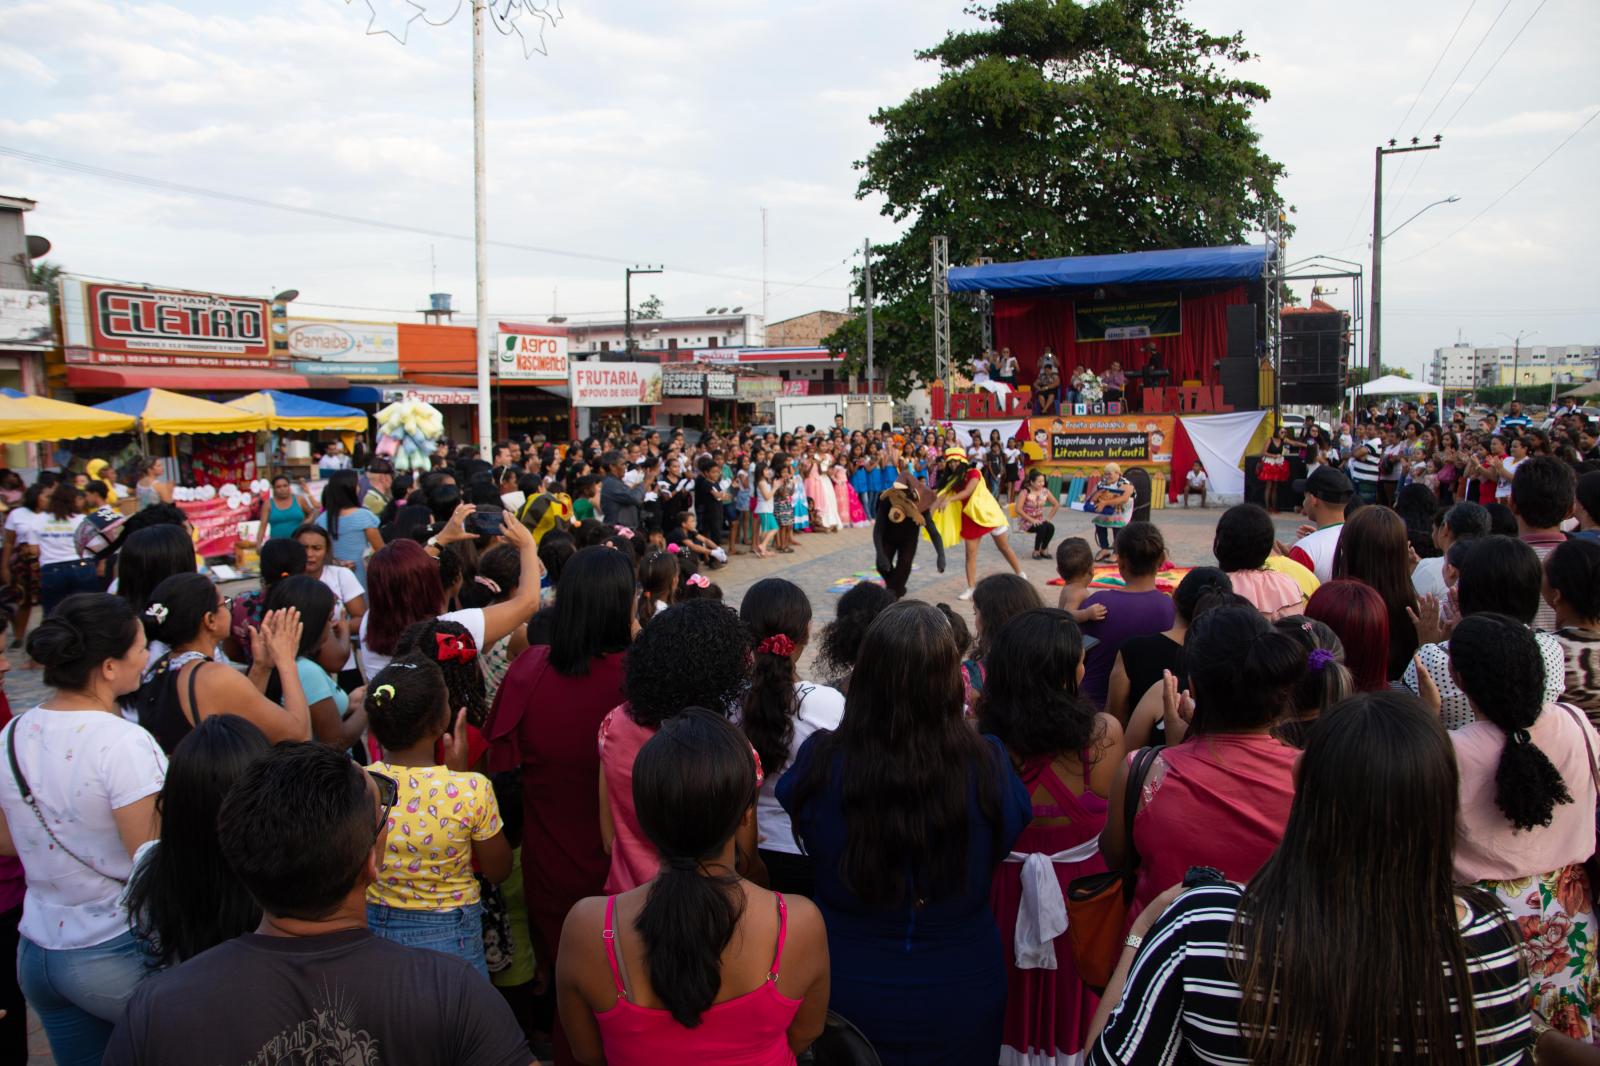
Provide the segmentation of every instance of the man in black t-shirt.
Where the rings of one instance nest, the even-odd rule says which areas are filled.
[[[395,799],[394,782],[365,772],[345,755],[317,743],[283,743],[245,772],[222,804],[218,822],[221,847],[235,874],[265,912],[258,931],[230,940],[140,984],[112,1037],[103,1061],[108,1066],[268,1066],[288,1062],[359,1062],[370,1066],[526,1066],[534,1060],[514,1015],[498,992],[462,959],[377,938],[366,927],[365,892],[376,876],[388,833],[388,807]]]

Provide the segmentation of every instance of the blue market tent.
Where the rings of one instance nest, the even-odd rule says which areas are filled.
[[[267,418],[267,428],[274,430],[350,431],[361,432],[367,428],[368,416],[360,410],[277,390],[265,390],[228,402],[227,406],[263,415]]]
[[[15,399],[22,399],[26,395],[18,391],[8,388],[0,388],[0,396]]]
[[[1181,249],[997,263],[971,267],[953,267],[949,272],[949,287],[952,292],[975,291],[1004,292],[1008,291],[1116,285],[1142,285],[1179,282],[1249,280],[1262,278],[1271,245],[1239,245],[1218,247]]]

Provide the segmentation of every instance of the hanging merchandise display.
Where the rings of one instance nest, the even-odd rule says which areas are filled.
[[[377,412],[378,436],[375,453],[390,458],[397,472],[413,471],[420,472],[431,469],[433,452],[444,431],[444,418],[436,408],[409,394]]]
[[[190,454],[192,477],[196,485],[217,487],[254,481],[256,474],[256,439],[253,434],[236,436],[206,435],[193,438]]]

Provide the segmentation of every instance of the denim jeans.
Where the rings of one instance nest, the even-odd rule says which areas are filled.
[[[55,950],[41,947],[24,936],[20,938],[17,961],[18,982],[27,1001],[38,1014],[44,1026],[55,1062],[60,1066],[93,1066],[100,1062],[114,1028],[137,985],[148,973],[143,954],[131,932],[88,948]]]
[[[96,571],[96,564],[90,560],[79,561],[49,564],[41,568],[41,605],[46,616],[53,612],[56,606],[69,595],[81,592],[103,592],[103,585]]]
[[[375,935],[395,943],[434,950],[461,958],[469,963],[487,980],[488,973],[483,944],[482,912],[480,904],[472,904],[453,909],[436,911],[402,909],[369,902],[366,907],[369,927]]]

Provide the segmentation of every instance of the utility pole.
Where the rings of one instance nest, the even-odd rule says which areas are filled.
[[[768,256],[768,210],[763,206],[761,210],[762,230],[762,301],[763,335],[769,316]]]
[[[625,268],[625,325],[624,352],[631,361],[634,351],[632,336],[633,309],[631,302],[631,277],[636,274],[662,274],[665,268],[659,267],[646,267],[631,267]]]
[[[489,313],[486,220],[487,198],[486,181],[485,108],[485,7],[490,0],[472,0],[472,62],[474,153],[475,336],[477,343],[478,439],[480,454],[491,451],[492,435],[490,370],[495,336]]]
[[[1433,144],[1420,144],[1418,138],[1412,137],[1410,146],[1397,146],[1392,138],[1386,146],[1380,145],[1375,148],[1374,211],[1372,243],[1373,264],[1369,338],[1368,381],[1376,380],[1381,374],[1381,267],[1383,232],[1382,226],[1383,160],[1386,155],[1439,149],[1442,137],[1436,133]]]
[[[864,291],[866,322],[866,367],[868,406],[869,415],[868,419],[869,429],[872,422],[873,384],[875,370],[874,363],[874,334],[872,272],[872,263],[870,239],[865,239],[864,244]]]

